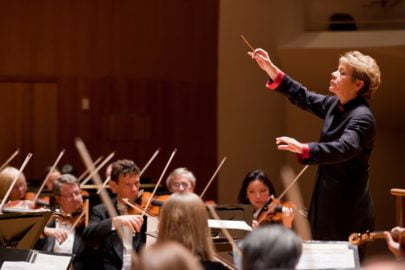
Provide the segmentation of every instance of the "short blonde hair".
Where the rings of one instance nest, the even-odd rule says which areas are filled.
[[[19,172],[19,170],[13,167],[7,167],[1,171],[0,174],[0,199],[3,199],[8,190],[11,185],[13,181],[13,180]],[[26,182],[25,177],[23,173],[22,172],[18,179],[22,179]]]
[[[339,58],[339,63],[343,63],[347,64],[353,68],[352,78],[354,82],[356,80],[361,80],[364,84],[362,88],[359,92],[359,95],[365,97],[363,98],[369,99],[373,96],[379,87],[381,83],[381,74],[380,69],[376,62],[373,58],[358,51],[349,51]]]
[[[190,192],[184,193],[173,193],[170,197],[164,204],[161,210],[160,215],[158,242],[171,241],[176,241],[183,245],[202,260],[206,260],[213,261],[215,254],[213,244],[208,226],[208,214],[205,205],[198,195]]]

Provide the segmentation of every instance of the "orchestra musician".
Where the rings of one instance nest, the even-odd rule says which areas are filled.
[[[388,249],[398,258],[405,258],[405,228],[403,227],[396,227],[391,230],[391,232],[384,232],[387,244]],[[396,234],[398,235],[398,239],[394,239],[392,235],[392,234]]]
[[[272,224],[274,225],[269,225],[263,226],[251,232],[242,242],[242,270],[255,270],[278,269],[295,269],[296,265],[297,265],[302,252],[302,240],[291,230],[283,226]]]
[[[177,269],[186,270],[202,270],[202,267],[197,259],[190,251],[180,244],[175,242],[171,242],[167,241],[169,242],[164,242],[155,244],[142,250],[139,260],[139,265],[134,265],[133,270],[179,270]]]
[[[53,191],[56,180],[62,175],[58,168],[56,168],[52,170],[52,171],[49,175],[47,181],[45,185],[46,190],[51,191]],[[43,178],[44,180],[50,171],[51,171],[52,167],[47,167],[45,170],[44,176]]]
[[[271,201],[271,198],[276,196],[276,192],[274,186],[264,171],[257,169],[249,172],[245,177],[238,196],[238,203],[245,204],[250,204],[254,209],[252,225],[253,228],[257,228],[260,224],[258,222],[259,217]],[[279,223],[291,228],[294,217],[293,209],[290,209],[281,205],[280,204],[281,208],[279,210],[283,212],[279,214],[283,217],[282,218]],[[279,222],[271,221],[272,222],[278,223]]]
[[[45,182],[46,176],[48,176],[48,178],[45,184],[44,190],[42,190],[41,194],[40,194],[38,202],[43,206],[48,206],[52,209],[56,208],[55,207],[55,200],[53,196],[52,196],[55,183],[58,178],[62,175],[60,171],[56,168],[52,170],[52,167],[47,167],[44,172],[44,174],[42,178]],[[25,196],[26,201],[27,200],[32,200],[35,198],[36,194],[35,192],[27,192]],[[48,175],[49,172],[49,177]]]
[[[5,204],[5,208],[21,208],[30,209],[34,208],[34,203],[28,200],[24,200],[27,190],[27,184],[26,179],[23,173],[21,172],[8,198],[8,202]],[[0,173],[0,199],[2,200],[11,186],[15,177],[16,177],[19,172],[19,170],[13,167],[5,167]]]
[[[112,163],[111,180],[109,183],[112,190],[116,195],[116,199],[112,200],[119,216],[114,217],[109,217],[105,204],[99,204],[93,208],[90,223],[84,231],[83,236],[89,247],[97,250],[98,254],[97,260],[93,262],[92,267],[99,269],[113,269],[122,270],[124,259],[131,256],[125,248],[116,230],[119,227],[128,229],[135,235],[132,240],[132,246],[135,251],[139,251],[146,242],[146,219],[139,215],[130,214],[130,210],[124,200],[126,199],[132,202],[137,198],[140,184],[140,180],[139,175],[140,171],[133,161],[124,159],[116,161]]]
[[[329,89],[333,96],[318,94],[310,91],[284,73],[271,61],[268,53],[261,48],[248,53],[266,73],[270,77],[266,87],[284,95],[294,104],[324,120],[320,142],[303,143],[289,137],[280,137],[275,139],[279,149],[296,153],[300,161],[305,164],[315,164],[319,165],[309,213],[309,219],[314,240],[346,240],[351,232],[364,232],[368,230],[372,231],[374,226],[374,209],[369,192],[368,182],[369,166],[369,160],[373,147],[376,132],[375,119],[367,101],[380,85],[380,70],[374,59],[357,51],[346,52],[339,60],[338,69],[331,74]]]
[[[196,194],[189,192],[179,192],[171,195],[169,199],[165,203],[161,209],[159,227],[159,233],[157,243],[162,243],[168,241],[174,241],[180,243],[193,253],[200,261],[204,269],[211,269],[215,270],[227,269],[223,264],[215,260],[216,255],[208,226],[208,215],[205,204]]]
[[[196,178],[192,172],[186,168],[182,167],[176,169],[171,172],[166,181],[166,185],[168,189],[171,193],[180,192],[194,192],[194,191],[196,184]]]
[[[85,259],[84,248],[85,246],[82,237],[82,233],[84,229],[84,222],[75,219],[80,218],[84,219],[84,216],[80,214],[86,209],[83,209],[83,200],[79,186],[79,181],[75,176],[68,174],[64,174],[55,180],[53,192],[60,210],[60,215],[52,222],[45,227],[44,232],[45,238],[41,238],[36,244],[35,249],[56,253],[66,253],[75,255],[72,263],[75,270],[84,269],[81,262]],[[79,224],[73,228],[74,224]]]
[[[266,174],[261,170],[257,169],[249,172],[245,177],[242,184],[238,197],[238,203],[245,204],[250,204],[254,210],[252,227],[258,227],[257,221],[258,215],[261,210],[269,199],[271,195],[276,195],[276,192],[274,186]]]

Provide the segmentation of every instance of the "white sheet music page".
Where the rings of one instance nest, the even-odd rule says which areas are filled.
[[[68,266],[70,262],[71,258],[70,256],[52,255],[41,253],[37,253],[36,259],[35,260],[34,265],[41,265],[42,269],[58,269],[62,270],[63,269],[67,269]]]
[[[343,242],[341,243],[304,243],[303,248],[302,255],[296,268],[297,269],[311,269],[352,268],[356,268],[355,261],[354,250],[349,247],[347,242]]]
[[[210,219],[209,218],[208,223],[209,228],[222,228],[231,229],[248,231],[252,231],[252,229],[245,221],[231,220],[220,220]]]
[[[44,267],[40,265],[36,265],[28,262],[18,261],[4,261],[2,265],[1,270],[45,270],[50,268],[44,268]]]

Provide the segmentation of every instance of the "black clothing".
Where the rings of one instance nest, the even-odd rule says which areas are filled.
[[[94,261],[94,265],[97,265],[98,269],[121,270],[123,262],[123,244],[117,232],[112,230],[112,220],[109,216],[105,206],[101,204],[94,207],[91,216],[90,223],[84,231],[83,234],[83,239],[88,242],[87,244],[98,250],[98,260]],[[140,232],[133,237],[133,248],[136,252],[140,250],[146,242],[146,217],[145,219]],[[116,201],[114,199],[114,205],[116,205]]]
[[[74,254],[72,264],[74,269],[77,270],[85,269],[83,265],[84,262],[88,257],[85,251],[85,244],[81,236],[84,228],[83,226],[78,226],[80,227],[76,227],[74,240],[73,245],[72,254]],[[50,252],[54,253],[55,242],[55,238],[51,237],[46,237],[38,240],[38,241],[34,247],[34,249],[39,250]],[[51,222],[48,227],[55,228],[55,222]]]
[[[228,268],[221,263],[220,262],[210,261],[200,261],[201,264],[204,270],[229,270]]]
[[[369,192],[368,182],[369,170],[369,160],[372,150],[375,137],[376,123],[373,115],[366,100],[358,96],[342,106],[336,96],[327,96],[311,92],[285,74],[280,84],[275,90],[287,96],[291,102],[301,108],[314,114],[324,120],[319,143],[309,143],[309,158],[300,160],[305,164],[319,164],[316,178],[316,182],[312,197],[309,215],[314,240],[347,240],[351,232],[363,232],[374,229],[374,209]]]

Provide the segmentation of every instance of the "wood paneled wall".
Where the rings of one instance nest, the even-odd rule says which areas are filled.
[[[37,95],[32,102],[36,104],[55,103],[54,110],[38,107],[39,123],[48,113],[56,116],[55,138],[49,136],[49,129],[39,126],[28,126],[14,134],[2,132],[0,158],[5,159],[15,147],[22,147],[25,152],[46,148],[51,163],[61,149],[66,148],[67,152],[62,162],[71,162],[81,171],[83,167],[73,144],[74,138],[78,136],[83,138],[94,157],[115,151],[117,158],[127,157],[135,160],[142,167],[159,146],[162,151],[145,175],[154,179],[158,177],[173,148],[179,149],[171,167],[185,166],[194,171],[200,181],[197,190],[201,189],[216,167],[217,161],[216,129],[217,35],[218,2],[214,0],[195,1],[185,0],[152,0],[144,1],[122,0],[97,0],[63,1],[44,0],[32,1],[16,0],[12,1],[0,1],[0,83],[21,83],[37,85],[45,89],[47,84],[54,84],[56,100],[50,100],[49,96]],[[5,101],[2,108],[16,114],[30,114],[24,107]],[[26,128],[36,130],[35,136],[30,144],[20,145],[27,133]],[[37,178],[41,167],[27,172],[29,177]],[[214,184],[208,197],[216,197],[216,188]],[[82,102],[89,103],[89,108],[82,107]],[[52,149],[47,145],[54,141]],[[6,95],[9,100],[14,96]]]

